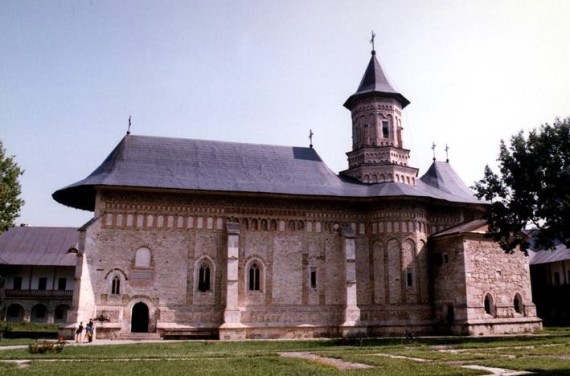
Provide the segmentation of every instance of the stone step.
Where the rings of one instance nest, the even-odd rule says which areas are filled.
[[[121,339],[130,340],[142,340],[140,341],[147,340],[160,340],[161,338],[159,334],[157,333],[127,333],[129,334],[121,335]]]

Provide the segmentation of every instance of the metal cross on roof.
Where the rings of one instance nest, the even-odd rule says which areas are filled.
[[[128,122],[128,126],[127,135],[130,135],[131,123],[131,116],[129,116]]]
[[[312,138],[314,134],[311,128],[310,130],[309,136],[310,142],[310,148],[313,148],[312,139]]]
[[[446,153],[446,162],[449,162],[449,157],[448,153],[449,149],[448,145],[446,143],[445,149],[444,149]]]
[[[375,52],[375,48],[374,41],[376,35],[375,34],[373,30],[371,32],[371,37],[370,42],[372,46],[372,50],[373,54]]]
[[[436,160],[435,151],[436,145],[433,141],[432,143],[433,159],[434,162]]]

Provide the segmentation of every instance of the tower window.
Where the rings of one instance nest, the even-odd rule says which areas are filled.
[[[382,121],[382,134],[384,138],[389,138],[389,125],[388,121]]]

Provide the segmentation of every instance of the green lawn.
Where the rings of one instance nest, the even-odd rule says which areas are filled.
[[[25,349],[0,350],[0,359],[32,360],[31,366],[18,369],[16,365],[0,362],[0,375],[34,375],[38,374],[69,375],[113,375],[118,374],[143,375],[308,375],[483,375],[489,372],[462,368],[461,365],[477,365],[531,371],[539,375],[570,375],[570,328],[558,328],[530,336],[486,337],[440,337],[420,338],[408,343],[398,338],[371,339],[349,345],[338,340],[305,341],[247,341],[243,342],[183,341],[171,343],[138,343],[127,345],[92,346],[88,345],[65,347],[61,353],[31,354]],[[373,368],[342,370],[318,361],[281,357],[278,353],[290,351],[310,352],[325,357],[369,365]],[[1,345],[12,344],[2,340]]]

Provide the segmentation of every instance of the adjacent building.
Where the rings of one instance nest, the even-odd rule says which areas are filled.
[[[566,325],[570,324],[570,301],[566,298],[570,296],[570,250],[561,243],[557,243],[554,249],[548,249],[544,250],[531,246],[529,251],[533,293],[536,302],[538,315],[548,324],[559,325]]]
[[[79,231],[75,228],[51,227],[35,227],[21,226],[12,228],[0,235],[0,277],[2,281],[0,288],[0,306],[4,306],[6,310],[6,321],[11,322],[67,323],[67,314],[71,306],[74,286],[76,258],[74,251],[79,238]]]

